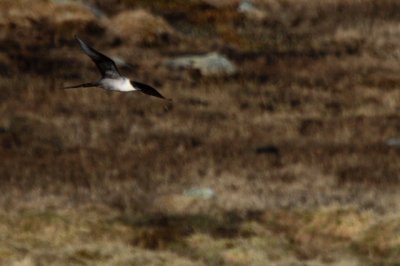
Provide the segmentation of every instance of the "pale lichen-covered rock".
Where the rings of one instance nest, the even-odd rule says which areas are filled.
[[[106,17],[107,16],[105,12],[99,7],[96,4],[89,1],[79,0],[51,0],[53,3],[61,5],[68,4],[78,4],[87,9],[97,17],[100,18]]]
[[[247,0],[242,0],[238,7],[238,11],[246,16],[250,20],[262,22],[267,16],[266,12],[263,10],[259,8],[251,1]]]
[[[161,17],[156,16],[142,9],[131,11],[124,11],[111,18],[109,22],[109,30],[115,33],[119,37],[124,40],[128,40],[129,42],[143,44],[158,44],[171,41],[176,35],[176,33],[170,25]]]
[[[206,76],[227,76],[235,74],[237,70],[236,66],[226,57],[214,52],[204,55],[184,56],[172,59],[167,60],[165,63],[166,66],[172,70],[186,69],[199,71],[201,75]]]

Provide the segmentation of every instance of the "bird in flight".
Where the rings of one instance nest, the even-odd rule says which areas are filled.
[[[139,91],[145,94],[157,97],[168,100],[155,89],[152,87],[146,84],[128,79],[128,78],[121,75],[118,70],[114,61],[108,57],[97,51],[91,47],[79,38],[75,37],[84,53],[89,56],[96,65],[102,75],[101,79],[95,82],[90,82],[72,86],[64,87],[64,89],[82,88],[89,87],[99,87],[107,90],[124,92],[135,91]]]

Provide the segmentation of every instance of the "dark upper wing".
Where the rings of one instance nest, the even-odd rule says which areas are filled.
[[[143,93],[149,95],[157,97],[168,100],[172,100],[166,98],[157,91],[157,90],[150,86],[146,84],[139,82],[135,81],[131,81],[131,84],[137,89]]]
[[[115,78],[121,76],[113,60],[102,54],[91,47],[77,37],[76,38],[79,44],[82,49],[92,60],[96,65],[100,71],[103,77]]]

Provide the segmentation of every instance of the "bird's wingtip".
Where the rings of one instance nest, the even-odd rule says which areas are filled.
[[[74,36],[76,41],[77,41],[80,46],[81,46],[86,43],[77,35]]]

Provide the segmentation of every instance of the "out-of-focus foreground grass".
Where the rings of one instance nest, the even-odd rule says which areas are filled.
[[[239,12],[236,4],[224,5],[217,1],[127,1],[53,1],[1,0],[0,8],[0,264],[7,265],[397,265],[400,260],[400,183],[400,89],[400,2],[393,0],[372,1],[340,0],[255,0],[251,11]],[[62,90],[63,86],[96,79],[98,74],[94,64],[82,54],[73,37],[77,34],[106,54],[133,64],[133,68],[121,67],[121,72],[156,87],[174,101],[170,103],[136,93],[111,93],[96,89]],[[163,62],[183,54],[200,54],[214,51],[224,54],[238,66],[238,73],[232,76],[205,77],[194,71],[169,69]],[[208,188],[215,192],[214,198],[204,199],[187,193],[194,188]]]

